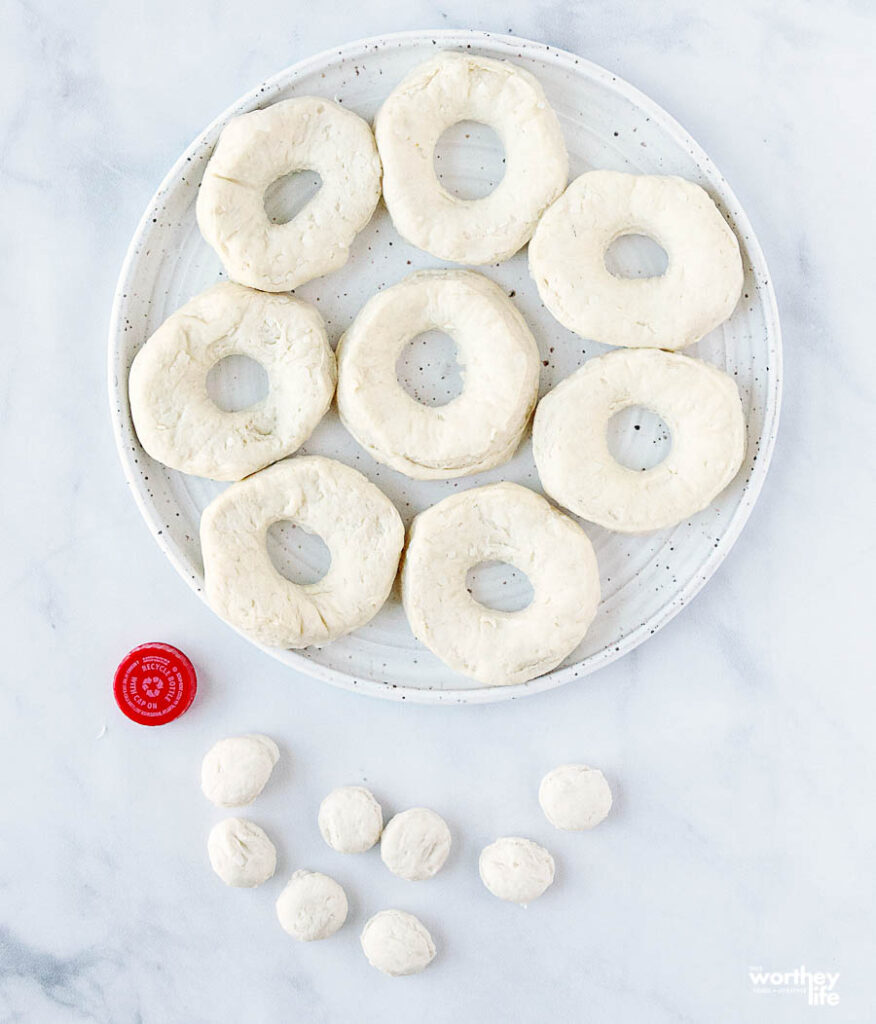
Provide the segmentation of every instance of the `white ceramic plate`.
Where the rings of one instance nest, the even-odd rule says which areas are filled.
[[[179,474],[152,461],[139,446],[128,410],[127,377],[135,352],[170,313],[221,276],[220,262],[200,237],[194,216],[199,180],[221,129],[230,117],[292,96],[315,94],[334,98],[370,121],[387,94],[409,70],[441,48],[465,50],[517,62],[537,76],[559,116],[570,154],[572,177],[592,168],[681,175],[706,187],[738,236],[745,266],[744,296],[731,319],[688,351],[736,376],[748,420],[748,456],[736,480],[709,509],[671,530],[631,538],[584,523],[595,546],[601,571],[603,597],[598,615],[582,645],[552,672],[521,685],[485,688],[449,670],[412,637],[396,593],[368,626],[325,648],[299,652],[269,651],[274,657],[321,680],[372,695],[429,702],[488,702],[538,692],[586,675],[639,645],[689,602],[720,564],[745,523],[765,477],[776,430],[780,397],[780,334],[775,302],[764,258],[743,210],[716,167],[674,120],[634,88],[586,60],[539,43],[473,31],[404,32],[346,45],[298,63],[251,91],[206,128],[169,172],[138,226],[119,279],[109,336],[109,387],[118,448],[131,491],[154,536],[176,569],[202,595],[203,571],[198,539],[199,513],[223,485]],[[296,294],[318,305],[334,343],[370,295],[414,270],[441,264],[400,239],[382,205],[355,243],[346,268],[299,288]],[[393,499],[406,520],[454,490],[505,478],[539,488],[528,440],[509,464],[484,474],[447,482],[415,482],[376,463],[344,432],[333,409],[302,451],[330,455],[361,470]],[[560,326],[543,308],[528,274],[525,250],[506,263],[481,269],[511,293],[535,334],[543,357],[542,394],[606,347],[580,339]],[[484,126],[461,125],[439,147],[437,164],[446,186],[468,196],[483,195],[501,178],[502,147]],[[436,399],[453,392],[453,374],[444,362],[447,346],[414,341],[401,376],[423,397]],[[629,411],[613,429],[616,449],[628,464],[652,465],[665,439],[660,421],[651,414]],[[292,574],[325,566],[320,541],[286,527],[273,541],[275,555]],[[475,596],[506,609],[524,600],[526,580],[493,566],[477,573],[472,581]],[[226,363],[217,372],[216,395],[239,405],[257,396],[255,374]],[[631,272],[658,272],[653,244],[629,237],[615,253],[618,268]],[[270,197],[269,209],[292,212],[309,185],[303,174]]]

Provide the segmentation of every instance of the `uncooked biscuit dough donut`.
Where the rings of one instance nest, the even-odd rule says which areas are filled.
[[[533,451],[542,486],[557,502],[583,518],[615,531],[636,533],[675,525],[706,507],[736,476],[745,454],[746,424],[735,380],[709,364],[681,354],[642,349],[617,351],[590,360],[545,396],[537,408],[533,430]],[[648,471],[633,470],[617,462],[609,451],[606,430],[611,417],[624,409],[639,404],[660,415],[671,432],[671,450],[663,461]]]
[[[489,686],[524,682],[553,668],[581,642],[595,614],[600,595],[598,569],[592,545],[580,527],[531,490],[506,481],[454,494],[418,515],[412,524],[402,572],[403,605],[415,636],[452,668]],[[528,575],[535,596],[524,610],[513,612],[494,611],[477,602],[466,590],[466,574],[475,564],[492,560],[509,563]]]
[[[348,901],[344,890],[338,882],[322,873],[299,869],[294,874],[276,902],[276,912],[280,923],[284,930],[295,939],[306,942],[326,939],[335,933],[345,922],[348,911]]]
[[[539,802],[548,820],[558,829],[578,831],[593,828],[605,819],[612,805],[612,795],[608,783],[600,770],[580,764],[567,764],[556,768],[545,775],[541,782],[539,790]]]
[[[431,878],[443,867],[451,848],[451,833],[446,823],[436,812],[423,808],[412,808],[395,815],[386,825],[381,838],[381,859],[392,873],[407,880],[425,880]]]
[[[393,585],[405,531],[397,510],[385,495],[356,470],[330,459],[309,455],[283,461],[227,488],[203,511],[200,531],[207,597],[212,608],[227,622],[266,646],[296,648],[327,643],[367,623],[383,605]],[[331,553],[331,566],[323,578],[313,584],[297,585],[278,573],[267,552],[266,537],[270,525],[286,520],[320,536]]]
[[[554,880],[555,866],[553,858],[547,850],[530,840],[517,837],[502,837],[482,850],[479,860],[479,873],[484,884],[491,893],[500,899],[525,905],[540,897]]]
[[[268,292],[284,292],[345,265],[354,236],[368,224],[380,196],[381,168],[371,129],[361,117],[331,101],[317,97],[298,97],[232,118],[223,130],[206,169],[198,195],[196,211],[199,227],[206,241],[216,250],[231,280]],[[265,210],[265,192],[271,184],[286,175],[303,169],[318,172],[322,181],[318,192],[295,217],[283,224],[272,223]]]
[[[272,877],[276,867],[276,849],[264,830],[249,820],[237,818],[228,818],[216,824],[208,836],[208,854],[213,870],[227,885],[237,887],[256,887]]]
[[[227,738],[219,741],[204,756],[201,769],[201,784],[204,795],[217,806],[226,807],[244,806],[252,803],[262,791],[279,759],[279,749],[273,740],[263,735],[253,734]]]
[[[182,472],[218,480],[236,481],[297,450],[310,435],[331,404],[336,378],[335,362],[321,317],[311,305],[288,296],[267,295],[226,281],[202,292],[169,317],[138,352],[131,367],[129,386],[131,413],[139,440],[151,458]],[[252,406],[235,411],[223,411],[209,397],[206,386],[208,371],[229,355],[246,355],[265,368],[269,386],[267,397]]]
[[[447,50],[414,69],[387,98],[375,119],[375,133],[384,171],[383,196],[397,231],[409,242],[439,258],[478,266],[508,259],[528,241],[543,210],[562,192],[568,178],[568,158],[559,122],[536,78],[512,63]],[[439,182],[432,163],[435,146],[446,129],[466,119],[489,125],[501,139],[505,154],[505,176],[489,195],[468,201],[451,195]]]
[[[482,275],[467,271],[428,270],[416,273],[372,297],[338,345],[339,375],[338,406],[342,421],[358,442],[379,461],[417,479],[446,479],[482,471],[507,461],[515,451],[528,424],[537,396],[540,363],[537,345],[521,315],[502,289]],[[398,383],[396,365],[406,343],[429,329],[443,330],[455,341],[463,378],[463,393],[443,406],[429,407],[411,398]]]
[[[562,324],[585,338],[616,346],[679,349],[692,344],[730,316],[741,294],[743,271],[737,239],[708,194],[700,186],[678,177],[636,175],[610,171],[591,171],[575,179],[541,219],[529,247],[529,266],[543,303]],[[605,251],[618,237],[633,234],[647,235],[663,247],[669,258],[664,275],[639,279],[616,277],[605,267]]]
[[[373,847],[380,837],[383,826],[383,818],[381,806],[367,788],[356,786],[345,786],[334,789],[322,800],[318,815],[318,827],[323,838],[332,849],[342,853],[362,853]]]
[[[361,945],[370,964],[389,976],[403,976],[421,972],[434,959],[436,951],[431,935],[419,919],[410,913],[390,908],[375,914],[366,924],[361,935]]]

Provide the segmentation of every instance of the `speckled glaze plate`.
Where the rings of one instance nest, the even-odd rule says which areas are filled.
[[[183,154],[160,187],[138,226],[121,272],[109,334],[109,388],[118,449],[132,493],[153,535],[181,576],[203,596],[203,569],[198,540],[199,513],[225,485],[171,471],[148,458],[137,441],[129,413],[127,379],[133,355],[167,316],[222,275],[218,259],[200,237],[195,218],[196,190],[216,139],[230,117],[289,97],[313,94],[332,97],[370,121],[387,94],[409,70],[441,48],[463,50],[517,62],[539,78],[560,119],[571,159],[571,177],[593,168],[680,175],[706,187],[739,237],[745,268],[744,295],[731,319],[687,351],[724,369],[736,378],[745,408],[748,431],[747,457],[737,478],[709,509],[672,529],[641,536],[621,535],[584,523],[600,562],[603,598],[596,619],[582,644],[555,670],[525,684],[487,688],[451,671],[412,637],[396,592],[368,626],[322,649],[268,652],[290,667],[324,681],[370,695],[435,703],[485,702],[519,698],[583,677],[641,644],[689,602],[717,568],[740,533],[765,478],[776,431],[780,399],[780,334],[776,306],[764,258],[740,203],[708,157],[670,116],[624,81],[584,59],[541,43],[478,32],[404,32],[349,44],[304,60],[256,87],[210,124]],[[333,345],[371,294],[417,269],[442,264],[400,239],[382,205],[357,239],[348,266],[295,292],[322,310]],[[529,440],[503,468],[455,481],[418,483],[377,464],[346,433],[332,409],[302,451],[333,456],[359,469],[391,497],[407,522],[418,512],[456,490],[506,478],[539,489]],[[525,250],[504,264],[480,268],[512,295],[536,336],[542,355],[541,395],[587,360],[607,349],[564,330],[542,306],[528,273]],[[446,187],[468,197],[485,194],[502,176],[502,146],[484,126],[460,125],[444,136],[435,161]],[[426,401],[445,400],[458,384],[441,344],[425,337],[412,343],[399,376]],[[614,450],[628,465],[653,466],[667,441],[662,423],[651,413],[628,411],[612,425]],[[298,579],[326,567],[321,541],[287,527],[271,538],[274,559]],[[498,607],[512,608],[524,602],[528,581],[495,565],[477,572],[470,581],[476,597]],[[210,385],[220,402],[244,404],[258,395],[257,369],[224,364]],[[622,273],[653,273],[662,270],[652,243],[629,237],[610,256]],[[269,212],[290,213],[314,184],[301,174],[267,198]]]

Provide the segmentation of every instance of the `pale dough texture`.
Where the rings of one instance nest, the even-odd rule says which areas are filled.
[[[367,623],[384,604],[395,578],[404,538],[403,522],[391,501],[359,472],[334,460],[316,456],[302,456],[281,462],[227,488],[202,513],[200,534],[209,604],[225,620],[265,646],[295,648],[328,643]],[[290,521],[322,538],[331,553],[331,566],[323,578],[313,584],[298,585],[283,577],[273,565],[266,547],[267,532],[273,522]]]
[[[700,186],[678,177],[638,175],[609,171],[590,171],[577,178],[542,216],[529,247],[529,267],[544,305],[565,326],[585,338],[616,346],[679,349],[695,342],[731,315],[738,301],[743,283],[743,268],[737,239],[710,197]],[[618,237],[633,234],[647,235],[663,247],[669,258],[664,275],[639,279],[616,277],[605,267],[605,251]]]
[[[268,295],[227,281],[205,290],[169,317],[137,353],[130,371],[129,394],[132,416],[140,443],[152,458],[182,472],[224,481],[236,481],[299,449],[329,408],[335,388],[336,366],[321,316],[311,305],[288,296]],[[267,397],[248,408],[225,412],[210,399],[205,382],[212,367],[229,355],[244,355],[260,363],[268,377]]]
[[[421,972],[434,959],[436,951],[431,935],[419,919],[407,912],[394,909],[388,909],[375,914],[366,924],[361,935],[361,945],[370,964],[389,976],[403,976]]]
[[[256,887],[272,877],[276,868],[276,849],[264,830],[251,821],[238,818],[228,818],[216,824],[208,836],[208,853],[212,868],[225,884],[235,887]]]
[[[338,882],[322,873],[299,869],[293,875],[276,902],[276,912],[282,928],[295,939],[306,942],[326,939],[335,933],[345,922],[348,911],[348,901],[344,890]]]
[[[201,785],[204,795],[217,806],[226,807],[244,806],[252,803],[262,791],[279,759],[279,749],[273,740],[263,735],[253,734],[222,739],[215,744],[204,757],[201,768]]]
[[[374,296],[361,311],[338,345],[339,386],[338,407],[342,421],[358,442],[378,460],[416,479],[446,479],[479,472],[508,461],[518,446],[537,400],[540,363],[537,345],[522,316],[502,289],[484,276],[468,271],[429,270],[418,272]],[[420,403],[404,391],[397,378],[397,362],[407,342],[431,328],[443,331],[455,341],[463,383],[463,393],[444,405],[433,407]]]
[[[543,488],[557,502],[583,518],[618,532],[643,532],[675,525],[705,508],[736,476],[745,454],[746,424],[738,389],[732,377],[705,362],[681,354],[643,349],[616,351],[590,360],[546,395],[537,407],[533,428],[533,454]],[[622,409],[640,404],[662,417],[671,432],[671,451],[660,464],[644,472],[618,463],[609,450],[606,431],[610,419]]]
[[[609,784],[600,770],[581,764],[568,764],[557,767],[545,775],[541,782],[539,790],[539,802],[548,820],[558,829],[577,831],[593,828],[605,819],[611,809],[612,796]]]
[[[381,806],[367,788],[358,786],[344,786],[333,790],[322,800],[318,815],[318,826],[323,839],[333,849],[342,853],[362,853],[373,847],[380,837],[383,826],[383,818]]]
[[[536,78],[514,63],[446,50],[409,72],[385,101],[375,120],[375,134],[384,169],[383,195],[395,227],[407,241],[441,259],[475,266],[506,260],[527,243],[543,210],[562,192],[568,177],[568,156],[558,120]],[[505,154],[504,178],[488,196],[468,201],[454,196],[441,185],[433,167],[434,150],[444,130],[466,119],[489,125],[501,139]]]
[[[345,265],[354,236],[368,224],[380,196],[381,168],[371,129],[362,118],[328,99],[299,96],[234,118],[225,126],[206,169],[198,195],[196,211],[199,227],[206,241],[215,249],[231,280],[268,292],[284,292]],[[271,222],[265,210],[265,192],[272,183],[289,174],[303,169],[317,172],[322,179],[318,193],[290,220],[282,225]]]
[[[540,897],[554,880],[555,866],[553,858],[547,850],[530,840],[517,837],[502,837],[482,850],[479,860],[479,870],[482,881],[488,890],[500,899],[525,905]]]
[[[595,615],[600,595],[598,567],[592,545],[583,530],[534,491],[506,481],[472,489],[449,496],[418,515],[411,526],[402,574],[402,594],[405,611],[415,636],[450,667],[490,686],[524,682],[553,668],[579,645]],[[467,571],[479,562],[492,560],[509,563],[527,575],[534,591],[532,603],[517,612],[496,611],[476,602],[466,588]]]
[[[385,826],[381,839],[381,859],[392,873],[407,880],[417,881],[431,878],[443,867],[451,848],[451,833],[445,821],[436,812],[423,808],[412,808],[395,815]]]

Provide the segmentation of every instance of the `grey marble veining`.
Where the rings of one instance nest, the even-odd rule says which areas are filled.
[[[867,3],[570,2],[325,4],[315,8],[272,0],[58,4],[7,2],[0,11],[0,211],[5,255],[0,298],[5,315],[0,400],[3,662],[0,692],[0,1021],[165,1024],[378,1021],[797,1022],[810,1013],[800,995],[753,993],[748,969],[839,971],[840,1006],[817,1011],[844,1024],[876,1017],[873,978],[873,665],[876,354],[871,325],[874,16]],[[310,53],[361,36],[424,26],[508,30],[579,52],[633,82],[674,114],[714,158],[747,209],[773,270],[785,337],[785,399],[774,465],[748,527],[711,584],[661,635],[582,683],[509,705],[444,709],[371,702],[292,675],[221,626],[173,572],[139,520],[116,461],[105,398],[105,331],[117,270],[142,208],[179,152],[214,115],[261,78]],[[197,791],[199,758],[216,737],[246,730],[268,731],[283,746],[283,766],[251,813],[279,842],[278,877],[256,892],[225,890],[208,869],[204,838],[218,814]],[[376,853],[344,859],[325,848],[314,824],[319,799],[336,783],[370,784],[389,812],[422,803],[445,815],[457,840],[445,871],[424,886],[405,883],[386,872]],[[148,638],[179,644],[199,666],[202,695],[180,722],[154,732],[129,724],[114,709],[109,680],[122,653]],[[527,911],[491,900],[476,877],[477,852],[497,835],[511,832],[543,841],[558,859],[556,886]],[[536,805],[538,780],[553,765],[582,758],[602,767],[616,789],[615,811],[592,835],[554,833]],[[298,947],[275,924],[273,903],[290,871],[303,866],[334,874],[350,894],[350,923],[329,942]],[[367,966],[357,936],[369,914],[392,904],[420,914],[441,949],[434,966],[418,978],[387,980]]]

